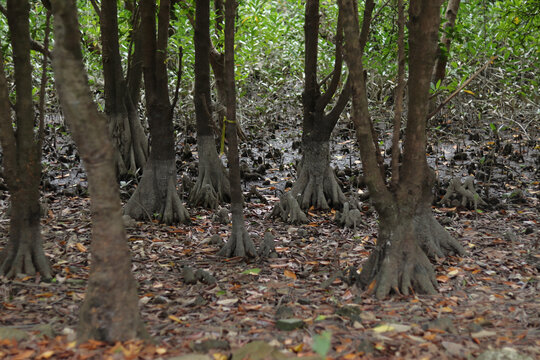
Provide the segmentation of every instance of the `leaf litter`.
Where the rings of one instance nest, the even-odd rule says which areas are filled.
[[[264,159],[272,166],[263,181],[253,182],[269,203],[259,201],[247,202],[245,213],[247,229],[258,246],[269,230],[275,239],[277,258],[248,260],[239,258],[225,259],[218,257],[219,242],[209,240],[215,235],[224,240],[230,236],[231,227],[214,219],[211,211],[191,208],[192,225],[167,226],[153,222],[133,222],[127,228],[132,253],[133,271],[138,282],[141,312],[148,330],[155,340],[151,345],[138,341],[110,344],[92,341],[76,347],[74,340],[79,308],[83,300],[90,262],[90,217],[83,172],[80,168],[57,167],[54,158],[48,158],[48,183],[43,190],[48,209],[42,223],[44,247],[56,273],[53,283],[41,283],[38,277],[22,277],[12,281],[0,279],[0,358],[21,359],[123,359],[177,359],[279,358],[294,357],[338,359],[377,358],[437,359],[474,357],[495,349],[509,348],[533,358],[540,356],[540,290],[538,238],[538,182],[534,180],[534,171],[523,171],[521,178],[501,178],[506,169],[493,170],[495,180],[480,181],[495,201],[483,210],[434,206],[435,215],[468,250],[465,256],[435,260],[439,294],[434,296],[397,296],[379,301],[347,283],[346,269],[359,269],[376,242],[377,221],[368,201],[361,206],[365,223],[352,230],[335,225],[333,212],[308,211],[309,224],[293,226],[266,218],[287,181],[294,178],[294,168],[281,158]],[[430,154],[430,163],[437,165],[439,173],[460,170],[470,165],[441,160],[442,154],[449,159],[452,148]],[[202,275],[187,283],[182,275],[187,266]],[[256,152],[257,140],[248,145],[255,156],[267,151],[272,144],[263,144]],[[0,234],[7,239],[8,220],[2,211]],[[346,155],[336,165],[338,170],[357,162]],[[352,146],[350,142],[334,143],[336,153]],[[517,188],[523,189],[521,201],[516,201],[510,195]],[[0,193],[0,206],[5,210],[8,196]],[[344,188],[353,188],[348,178],[340,176]],[[4,334],[14,334],[16,329],[22,335],[15,340]],[[506,166],[524,167],[507,159]],[[75,183],[53,181],[78,178]],[[280,330],[276,323],[289,324]]]

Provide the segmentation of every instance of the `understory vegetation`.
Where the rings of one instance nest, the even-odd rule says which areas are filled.
[[[540,357],[540,248],[538,224],[540,216],[540,6],[536,0],[465,1],[245,0],[70,0],[30,1],[0,0],[0,217],[0,359],[281,359],[299,357],[314,359],[406,358],[493,359],[508,356],[527,360]],[[116,38],[102,31],[107,20],[117,27]],[[427,15],[430,11],[441,12],[440,24]],[[454,25],[447,10],[458,4]],[[444,59],[443,76],[436,76],[437,63]],[[102,14],[115,7],[117,17]]]

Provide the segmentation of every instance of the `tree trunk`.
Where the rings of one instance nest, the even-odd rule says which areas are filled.
[[[292,195],[283,196],[273,210],[271,215],[278,216],[288,222],[299,222],[307,220],[301,209],[307,209],[311,207],[326,209],[332,207],[341,208],[346,199],[339,185],[334,172],[330,165],[329,139],[342,111],[348,102],[350,94],[350,87],[348,81],[343,87],[334,107],[330,112],[326,113],[325,110],[337,91],[341,80],[341,71],[343,60],[342,52],[343,32],[341,11],[338,17],[338,23],[336,33],[336,54],[333,73],[327,90],[323,95],[320,90],[321,85],[317,80],[318,39],[319,27],[319,0],[308,0],[306,4],[305,17],[305,89],[302,97],[304,113],[302,131],[302,143],[303,157],[301,162],[297,179],[292,189]]]
[[[117,12],[117,0],[105,0],[101,2],[100,23],[103,54],[102,58],[104,78],[105,112],[109,119],[109,129],[115,145],[116,153],[117,172],[120,177],[130,174],[135,174],[136,170],[143,167],[147,159],[148,141],[141,124],[138,111],[129,94],[123,72],[119,48]]]
[[[214,135],[208,136],[198,136],[197,140],[199,161],[198,166],[198,177],[196,182],[190,193],[189,202],[195,206],[199,205],[207,208],[216,209],[219,204],[230,201],[230,189],[229,180],[224,166],[217,154]]]
[[[53,66],[60,101],[87,172],[91,198],[92,228],[92,262],[86,294],[81,308],[77,334],[78,341],[83,342],[90,339],[109,342],[123,341],[139,337],[147,337],[138,309],[137,284],[131,272],[130,254],[122,219],[119,191],[116,182],[112,143],[108,136],[106,120],[99,113],[90,93],[82,60],[77,12],[76,1],[52,0],[56,44],[54,49]]]
[[[302,143],[303,149],[303,156],[298,177],[291,191],[296,198],[302,209],[307,209],[313,206],[320,209],[328,209],[332,207],[340,208],[346,199],[340,188],[336,175],[330,165],[330,150],[329,141],[305,141]]]
[[[435,180],[435,174],[433,170],[427,169],[426,179],[423,185],[421,195],[414,217],[414,223],[415,233],[420,243],[420,245],[429,257],[444,257],[448,255],[462,255],[466,252],[459,242],[455,239],[438,223],[433,214],[431,208],[433,197],[432,191]]]
[[[227,92],[227,105],[226,131],[229,142],[228,152],[229,174],[231,193],[232,230],[230,238],[223,248],[219,251],[218,255],[229,257],[233,256],[252,257],[256,257],[257,253],[254,245],[247,232],[243,215],[243,202],[240,178],[239,156],[236,123],[236,101],[234,55],[234,31],[236,7],[236,0],[228,0],[225,5],[225,80]]]
[[[5,180],[11,193],[10,235],[8,245],[0,255],[0,274],[12,278],[22,273],[32,275],[38,271],[43,279],[52,278],[52,270],[43,252],[40,225],[39,187],[41,172],[41,134],[34,135],[35,124],[32,97],[32,69],[30,60],[29,1],[11,0],[7,2],[7,15],[14,61],[15,95],[16,93],[15,120],[11,116],[12,112],[8,92],[9,87],[5,76],[3,54],[0,49],[0,140],[4,153]],[[40,123],[40,133],[44,128]],[[12,125],[16,124],[16,132]]]
[[[124,213],[135,219],[149,219],[156,215],[164,223],[186,222],[190,220],[189,215],[182,203],[176,189],[176,174],[173,125],[172,120],[172,111],[168,95],[168,86],[166,62],[166,52],[168,37],[169,1],[161,1],[158,16],[159,21],[156,32],[155,0],[142,0],[141,5],[141,29],[143,36],[143,63],[147,114],[150,127],[151,145],[150,156],[144,168],[143,176],[138,186],[125,207]]]
[[[10,278],[12,278],[20,274],[35,275],[38,271],[43,279],[51,279],[53,274],[49,262],[45,256],[43,249],[40,227],[39,178],[37,176],[37,182],[33,179],[22,184],[23,186],[16,190],[12,190],[11,198],[10,231],[9,243],[0,256],[0,274]]]
[[[198,0],[196,4],[195,33],[194,41],[195,47],[195,85],[194,98],[197,126],[197,140],[199,160],[198,166],[199,170],[197,181],[190,194],[189,201],[194,206],[200,205],[204,207],[215,209],[219,204],[230,200],[230,186],[224,166],[218,156],[215,145],[213,127],[210,84],[210,49],[211,45],[210,34],[210,9],[209,0]]]
[[[368,291],[373,292],[378,299],[386,296],[392,291],[399,294],[408,295],[411,289],[419,293],[434,294],[437,283],[432,265],[426,255],[419,246],[412,219],[408,211],[403,212],[396,210],[386,215],[379,215],[379,231],[377,241],[377,246],[370,255],[369,259],[364,265],[359,279],[361,285],[368,288]]]
[[[426,139],[426,120],[428,112],[430,78],[434,63],[440,17],[440,1],[424,0],[412,0],[409,7],[409,94],[407,128],[405,134],[403,161],[398,182],[387,187],[377,156],[377,150],[368,109],[362,61],[359,41],[360,35],[357,16],[357,6],[355,0],[339,0],[340,9],[345,15],[345,30],[347,57],[352,84],[353,110],[353,122],[354,122],[367,184],[375,207],[379,215],[379,234],[376,247],[363,267],[359,280],[361,285],[365,286],[379,298],[385,297],[391,292],[408,294],[412,291],[431,294],[435,293],[436,281],[434,271],[427,255],[439,255],[452,252],[462,253],[463,248],[444,231],[429,212],[432,185],[434,177],[428,167],[425,155]]]
[[[461,0],[449,0],[447,6],[445,13],[445,21],[440,42],[441,44],[437,51],[437,56],[433,70],[431,82],[435,84],[443,80],[445,76],[451,41],[452,40],[450,31],[454,27],[458,12]]]

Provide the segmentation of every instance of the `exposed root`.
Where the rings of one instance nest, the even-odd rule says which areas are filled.
[[[382,261],[379,271],[368,287],[368,292],[374,294],[379,299],[386,297],[393,291],[398,294],[409,295],[411,290],[424,294],[433,295],[437,293],[437,280],[435,277],[435,272],[429,260],[422,250],[418,249],[406,255],[401,253],[400,256],[389,256]]]
[[[244,225],[243,218],[237,219],[233,217],[233,224],[231,236],[225,245],[221,249],[218,253],[219,256],[228,257],[238,256],[241,257],[256,257],[257,253],[254,244],[249,235]]]
[[[124,209],[124,214],[128,215],[132,218],[138,220],[150,219],[155,215],[163,222],[167,224],[190,221],[189,213],[182,203],[177,192],[175,184],[176,180],[176,174],[174,162],[166,160],[160,161],[150,159],[147,164],[138,187],[129,200]]]
[[[456,178],[452,179],[450,182],[445,195],[441,200],[441,204],[449,205],[453,206],[458,204],[462,206],[477,209],[479,204],[484,206],[488,204],[482,199],[481,199],[479,194],[476,191],[474,187],[474,176],[470,176],[464,179],[463,185],[460,179]],[[461,201],[451,201],[455,197],[461,197]]]
[[[43,279],[51,279],[53,276],[50,264],[43,251],[41,244],[41,240],[39,240],[39,244],[34,244],[32,245],[25,242],[14,246],[8,246],[0,256],[2,260],[0,267],[0,275],[6,276],[8,278],[15,278],[17,275],[24,274],[34,276],[38,271]]]
[[[279,215],[285,221],[289,223],[299,223],[306,222],[307,219],[300,209],[308,209],[312,207],[319,209],[341,208],[347,200],[341,189],[334,171],[330,165],[329,146],[329,142],[311,142],[307,141],[303,143],[304,155],[300,167],[298,178],[288,195],[281,196],[280,204],[275,206],[272,212],[273,216]]]
[[[269,258],[275,258],[279,257],[275,249],[275,245],[274,238],[270,232],[266,232],[264,235],[264,239],[261,245],[260,246],[258,254],[260,258],[266,259]]]
[[[351,228],[356,229],[358,225],[366,225],[362,218],[362,214],[358,208],[351,206],[349,202],[345,202],[343,206],[343,212],[336,212],[335,217],[335,221],[342,226]]]
[[[194,206],[200,206],[213,209],[217,208],[219,204],[230,201],[230,187],[228,177],[226,171],[217,154],[213,137],[200,137],[198,140],[199,154],[199,171],[197,180],[194,186],[191,190],[188,202]]]
[[[280,199],[279,203],[275,205],[270,215],[271,217],[275,217],[279,216],[284,221],[288,223],[295,224],[299,224],[308,222],[307,217],[300,207],[296,199],[292,195],[290,191],[283,195]]]
[[[39,223],[39,217],[36,213],[35,217],[27,213],[18,205],[11,216],[10,233],[9,242],[0,255],[0,274],[9,278],[14,278],[20,274],[24,274],[34,276],[38,271],[42,279],[51,279],[54,275],[50,264],[44,253],[43,249]]]
[[[329,209],[330,207],[341,208],[346,199],[338,183],[338,181],[333,169],[328,164],[325,170],[319,169],[319,164],[313,169],[309,169],[310,165],[303,165],[298,179],[291,190],[294,194],[298,194],[297,200],[302,209],[307,209],[313,206],[315,209]]]
[[[421,209],[414,218],[414,226],[416,235],[421,247],[429,257],[444,257],[448,255],[464,255],[465,250],[459,242],[450,235],[442,225],[440,225],[431,212],[431,209],[426,207]]]
[[[400,219],[400,224],[385,224],[383,219],[376,248],[371,254],[358,279],[361,285],[367,288],[368,293],[374,293],[376,297],[380,299],[386,297],[392,292],[405,295],[409,295],[412,291],[427,294],[435,294],[437,283],[433,267],[429,259],[419,245],[418,241],[414,236],[414,229],[407,222]]]

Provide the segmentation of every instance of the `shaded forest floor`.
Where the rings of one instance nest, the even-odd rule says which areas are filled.
[[[309,224],[292,226],[266,216],[289,181],[294,181],[294,162],[300,157],[295,150],[299,131],[280,125],[244,145],[241,152],[248,169],[245,192],[254,184],[268,203],[246,198],[246,221],[248,230],[258,247],[268,230],[275,239],[279,258],[266,260],[223,259],[215,255],[219,248],[210,241],[213,234],[228,239],[231,227],[220,223],[210,211],[191,207],[192,224],[167,226],[152,222],[138,222],[127,228],[133,256],[133,271],[139,283],[142,316],[156,344],[132,342],[112,346],[94,342],[75,347],[72,339],[89,269],[90,215],[85,180],[73,146],[64,136],[61,126],[49,134],[44,165],[43,195],[48,206],[43,223],[44,246],[56,273],[53,283],[44,283],[31,276],[14,281],[0,280],[0,327],[9,331],[22,330],[20,341],[0,340],[0,358],[77,359],[95,358],[136,359],[168,358],[198,352],[212,359],[242,358],[252,349],[251,358],[281,358],[261,344],[250,350],[246,343],[259,340],[293,356],[315,356],[329,343],[328,356],[332,359],[383,358],[434,359],[474,357],[490,349],[512,348],[533,358],[540,358],[540,260],[538,227],[540,203],[538,134],[523,135],[518,127],[494,136],[490,129],[469,128],[456,137],[445,133],[445,127],[435,131],[429,150],[429,160],[440,176],[436,194],[440,199],[450,179],[474,173],[479,192],[489,205],[477,210],[434,203],[436,217],[468,250],[465,256],[435,260],[440,292],[437,296],[397,296],[379,301],[348,284],[342,274],[349,266],[360,268],[376,242],[377,218],[366,199],[362,204],[366,223],[355,229],[343,229],[333,221],[334,212],[309,211]],[[336,131],[333,161],[345,191],[361,197],[362,190],[357,149],[347,126]],[[188,148],[196,159],[195,146],[190,135],[180,139],[178,165],[180,174],[192,179],[195,174]],[[203,270],[214,278],[187,285],[181,271],[187,266]],[[0,194],[0,239],[6,240],[9,222],[6,213],[8,197],[6,192]],[[123,181],[122,188],[124,201],[133,189],[133,181]],[[291,330],[279,330],[278,326],[298,327]],[[280,319],[298,319],[278,325]]]

